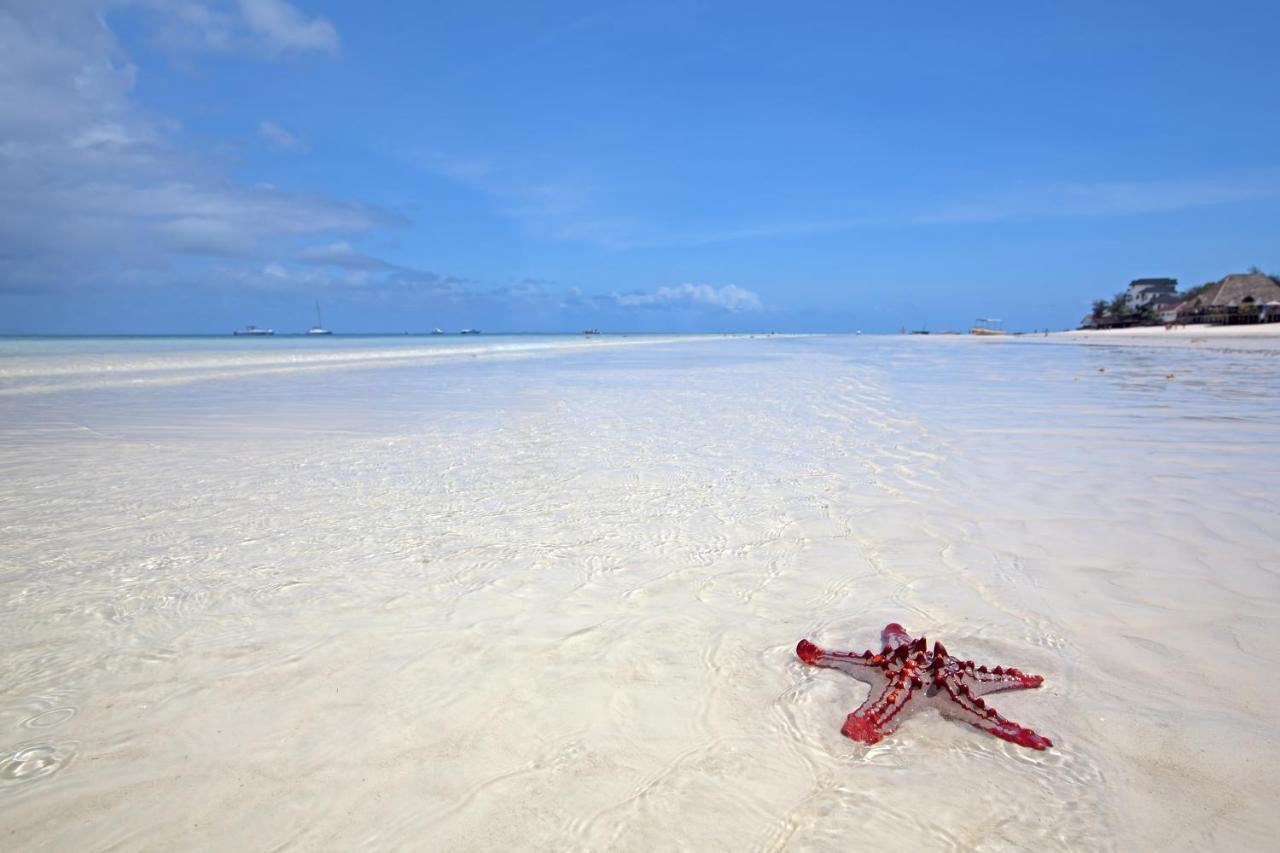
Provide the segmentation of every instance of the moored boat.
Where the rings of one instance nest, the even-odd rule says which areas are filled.
[[[309,329],[306,334],[311,335],[332,335],[331,330],[324,328],[319,304],[317,300],[316,304],[317,324]]]

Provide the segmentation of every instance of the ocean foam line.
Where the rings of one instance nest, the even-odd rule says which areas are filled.
[[[463,347],[438,347],[296,354],[279,354],[269,358],[249,357],[236,353],[230,358],[209,358],[137,364],[102,364],[68,367],[0,369],[0,383],[17,382],[0,388],[0,396],[9,396],[163,385],[175,385],[214,379],[238,378],[335,369],[356,369],[387,366],[401,366],[462,358],[517,356],[645,345],[703,342],[729,338],[741,339],[747,336],[704,335],[696,336],[664,337],[478,345]],[[68,381],[41,382],[41,380],[64,379]]]

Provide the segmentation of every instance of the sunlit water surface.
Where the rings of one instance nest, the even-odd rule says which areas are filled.
[[[1270,674],[1280,655],[1280,358],[1273,352],[865,336],[856,338],[155,341],[2,341],[0,354],[0,849],[384,849],[729,850],[1268,849],[1280,829],[1280,688]],[[1043,689],[991,697],[994,707],[1055,740],[1055,749],[1035,753],[926,712],[871,749],[840,737],[840,724],[868,689],[839,672],[806,668],[792,652],[801,636],[835,648],[868,648],[890,619],[945,642],[953,653],[1045,675]]]

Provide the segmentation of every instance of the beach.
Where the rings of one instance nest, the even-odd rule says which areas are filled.
[[[1222,346],[1233,350],[1280,351],[1280,323],[1261,324],[1214,325],[1192,324],[1169,326],[1146,326],[1107,330],[1085,329],[1053,333],[1048,336],[1058,340],[1069,339],[1088,345],[1209,347]]]
[[[1268,849],[1280,831],[1280,686],[1264,672],[1280,658],[1280,394],[1280,359],[1254,339],[1150,334],[991,339],[911,336],[704,337],[258,340],[0,340],[0,846],[7,850],[341,849],[538,850],[999,850]],[[838,671],[805,667],[793,650],[802,637],[833,649],[872,649],[891,620],[963,657],[1044,675],[1042,688],[988,697],[1000,713],[1053,739],[1052,749],[1032,752],[928,711],[869,748],[839,734],[868,687]]]

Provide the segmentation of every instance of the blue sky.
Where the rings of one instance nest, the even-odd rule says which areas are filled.
[[[899,326],[966,329],[975,316],[1001,315],[1012,328],[1065,327],[1135,276],[1176,276],[1186,287],[1255,265],[1280,272],[1280,73],[1280,5],[1273,2],[1051,3],[639,3],[322,2],[307,0],[0,0],[0,316],[0,333],[221,333],[248,323],[298,331],[311,324],[317,299],[336,331],[501,330],[897,330]]]

